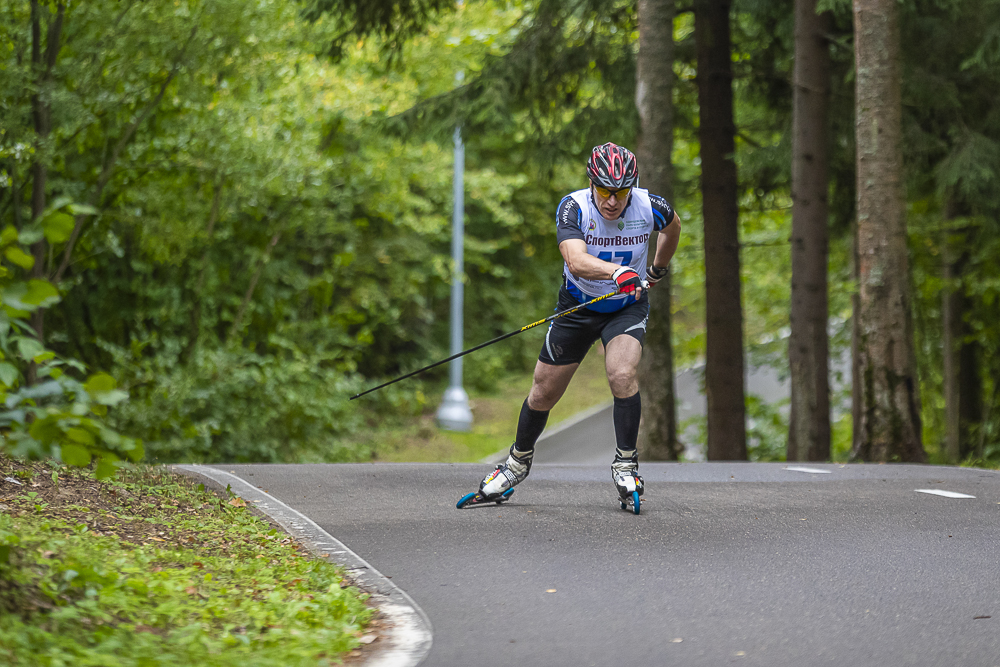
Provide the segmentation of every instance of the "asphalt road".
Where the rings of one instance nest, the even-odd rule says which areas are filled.
[[[980,470],[888,465],[808,465],[829,474],[789,471],[784,464],[711,463],[641,464],[648,491],[641,516],[619,510],[607,465],[537,464],[507,505],[455,510],[457,498],[476,487],[486,470],[483,464],[220,465],[301,511],[389,577],[421,605],[434,626],[433,648],[423,664],[436,667],[479,665],[678,665],[841,666],[951,665],[1000,667],[1000,473]],[[916,489],[946,490],[976,496],[959,500],[920,493]]]

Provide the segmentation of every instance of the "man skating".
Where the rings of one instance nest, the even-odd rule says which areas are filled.
[[[650,304],[639,272],[645,273],[645,284],[652,286],[667,274],[667,267],[676,250],[680,233],[680,221],[669,202],[638,187],[638,166],[633,153],[610,142],[594,148],[587,164],[589,187],[569,194],[561,201],[557,213],[557,240],[564,262],[564,283],[559,292],[557,310],[563,310],[617,290],[618,294],[551,322],[535,369],[532,387],[522,406],[513,443],[508,458],[480,483],[480,495],[487,499],[497,498],[526,478],[530,470],[536,441],[545,427],[549,412],[562,396],[581,361],[598,337],[606,348],[606,372],[614,400],[613,412],[617,446],[611,475],[623,500],[634,491],[643,494],[643,480],[638,474],[637,440],[641,411],[637,374]],[[653,262],[647,266],[647,242],[652,231],[658,231]]]

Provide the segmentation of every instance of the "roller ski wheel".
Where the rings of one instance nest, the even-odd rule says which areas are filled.
[[[627,497],[619,499],[621,509],[626,510],[630,510],[636,515],[640,514],[641,508],[641,503],[638,491],[633,491],[631,495]]]
[[[460,499],[456,505],[457,509],[461,509],[477,505],[493,503],[500,505],[508,500],[514,492],[514,487],[506,491],[497,497],[489,498],[478,492],[474,492],[467,494]]]

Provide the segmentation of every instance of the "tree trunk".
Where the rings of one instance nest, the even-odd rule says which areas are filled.
[[[897,0],[854,0],[856,83],[857,202],[860,312],[858,345],[860,376],[853,379],[860,384],[860,403],[853,408],[859,412],[860,430],[852,457],[859,460],[923,462],[926,458],[922,443],[919,388],[915,360],[907,246],[902,156],[901,109],[901,72],[899,10]]]
[[[701,156],[706,294],[706,373],[708,460],[743,460],[747,459],[745,414],[743,336],[738,229],[737,175],[735,161],[729,0],[696,0],[695,5],[695,36],[697,56],[700,152]]]
[[[827,37],[831,24],[830,13],[816,14],[816,0],[795,0],[795,41],[792,156],[792,271],[789,352],[791,400],[787,455],[788,461],[822,461],[830,458],[830,421],[827,317],[828,205],[827,114],[830,86],[830,61]]]
[[[44,55],[42,51],[41,9],[37,0],[32,0],[30,5],[32,78],[35,84],[35,92],[32,98],[32,114],[35,133],[35,155],[31,170],[32,176],[31,211],[32,221],[37,221],[44,213],[46,205],[47,170],[46,164],[47,144],[51,129],[51,114],[45,88],[59,52],[61,43],[61,31],[66,9],[64,2],[58,3],[56,16],[47,28]],[[35,262],[30,273],[34,279],[44,279],[47,242],[43,239],[30,246]],[[44,342],[44,310],[38,309],[31,313],[30,323],[39,341]],[[26,384],[31,385],[37,381],[37,367],[32,361],[27,369]]]
[[[950,235],[947,228],[942,237],[942,278],[945,286],[941,294],[943,391],[945,402],[945,456],[950,463],[957,463],[961,460],[960,442],[958,348],[958,341],[961,335],[961,296],[953,283],[957,277],[954,264],[953,253],[950,247]]]
[[[639,35],[636,104],[641,120],[637,155],[643,187],[672,201],[673,104],[672,100],[674,47],[673,36],[674,0],[638,0]],[[641,456],[646,460],[678,460],[683,450],[677,440],[675,389],[672,349],[671,294],[670,274],[649,291],[650,313],[639,377],[644,406],[638,444]],[[655,234],[650,243],[650,258],[655,250]]]
[[[982,459],[982,427],[984,427],[981,365],[982,361],[982,350],[979,342],[971,337],[973,333],[970,326],[963,318],[961,325],[962,341],[959,348],[958,383],[960,457],[964,459],[973,455]],[[963,296],[962,313],[969,307]]]
[[[982,415],[982,377],[980,373],[981,349],[965,317],[970,305],[962,279],[970,257],[969,240],[972,230],[966,226],[955,230],[948,224],[942,239],[942,270],[945,287],[942,293],[943,365],[943,379],[945,403],[945,451],[949,462],[956,463],[976,453],[978,442],[977,429],[981,427]],[[951,223],[957,216],[955,202],[949,200],[944,218]]]

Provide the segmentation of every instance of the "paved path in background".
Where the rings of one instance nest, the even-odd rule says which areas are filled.
[[[615,452],[615,438],[612,412],[613,404],[609,403],[584,412],[544,432],[536,445],[535,463],[557,463],[610,464]],[[706,414],[706,399],[701,387],[701,369],[689,369],[677,374],[675,388],[677,399],[678,422],[682,424],[689,418]],[[770,404],[788,397],[788,382],[780,379],[776,371],[768,367],[749,370],[747,377],[748,392],[760,397]],[[691,445],[686,452],[686,459],[693,461],[704,460],[704,454],[698,446]],[[484,462],[498,462],[505,460],[507,453],[505,449],[484,459]]]
[[[433,645],[424,666],[463,667],[482,664],[568,666],[648,665],[798,667],[818,665],[1000,667],[1000,473],[978,470],[895,465],[808,465],[827,473],[796,472],[784,464],[712,463],[642,464],[648,490],[641,516],[619,510],[605,461],[598,465],[536,464],[509,504],[455,510],[456,499],[476,486],[484,473],[483,464],[220,465],[308,516],[404,589],[428,615],[434,628]],[[919,493],[915,489],[959,492],[976,498],[955,499]]]

